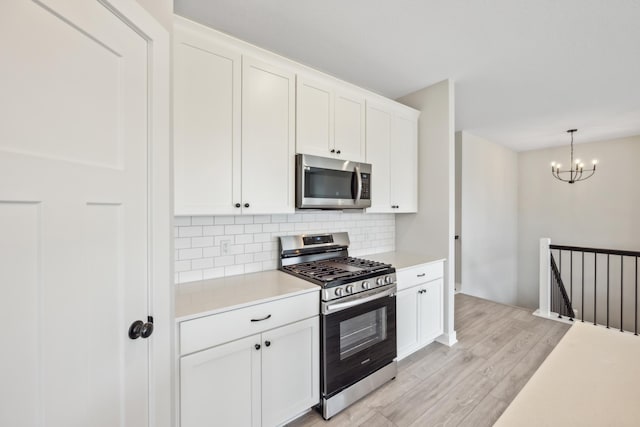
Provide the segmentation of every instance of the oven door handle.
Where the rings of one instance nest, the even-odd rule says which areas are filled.
[[[396,290],[396,286],[394,286],[389,289],[366,297],[363,297],[348,301],[344,302],[334,303],[324,303],[323,306],[322,314],[328,314],[344,310],[361,304],[385,297],[390,297],[395,296]]]
[[[362,193],[362,178],[359,166],[355,166],[355,171],[357,182],[357,188],[355,198],[355,202],[356,204],[360,201]]]

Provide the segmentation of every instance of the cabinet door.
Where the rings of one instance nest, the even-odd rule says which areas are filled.
[[[243,60],[242,91],[242,197],[243,213],[258,214],[281,213],[294,213],[294,161],[295,147],[294,143],[295,119],[295,74],[288,72],[245,56]]]
[[[398,292],[396,298],[396,314],[397,336],[397,346],[398,360],[407,356],[417,349],[420,345],[418,331],[418,297],[423,295],[418,294],[420,287],[413,287]]]
[[[417,119],[396,115],[392,118],[392,125],[390,153],[390,175],[391,181],[390,186],[391,204],[397,206],[394,212],[417,212],[417,187],[418,183],[417,170],[417,158],[418,154],[417,137]]]
[[[177,27],[174,34],[173,65],[173,86],[175,215],[226,214],[235,213],[234,205],[240,198],[240,95],[241,58],[239,54],[220,47],[211,41],[188,30]]]
[[[319,324],[318,316],[266,332],[262,334],[262,416],[263,426],[268,427],[279,425],[318,403],[319,397]]]
[[[365,99],[357,95],[358,94],[337,90],[334,97],[334,108],[335,112],[334,129],[334,147],[338,158],[354,161],[365,161]]]
[[[254,348],[260,341],[260,334],[249,337],[186,356],[180,359],[180,411],[181,427],[226,426],[248,426],[259,427],[261,423],[261,381],[260,377],[261,361],[261,351]]]
[[[390,161],[389,157],[390,153],[391,121],[392,116],[391,112],[381,107],[370,104],[367,104],[366,115],[366,156],[367,162],[372,164],[371,194],[372,202],[372,206],[366,210],[369,212],[392,212],[390,197]]]
[[[332,156],[331,151],[334,147],[333,134],[333,94],[331,88],[327,85],[306,79],[300,75],[297,80],[296,129],[296,152],[327,157]]]
[[[420,294],[419,300],[420,330],[420,341],[421,345],[427,344],[442,334],[443,330],[443,314],[442,310],[443,300],[443,279],[441,278],[424,284],[419,287],[427,292]]]

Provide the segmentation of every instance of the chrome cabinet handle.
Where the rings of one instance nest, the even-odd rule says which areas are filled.
[[[251,319],[251,322],[258,322],[266,320],[270,318],[271,318],[271,314],[268,315],[262,318],[258,319]]]

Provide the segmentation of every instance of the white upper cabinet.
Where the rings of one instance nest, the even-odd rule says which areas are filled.
[[[392,119],[390,149],[390,196],[394,212],[400,213],[417,212],[418,177],[417,170],[418,162],[417,125],[418,115],[413,111],[407,112],[397,112]]]
[[[417,124],[419,112],[410,108],[401,106],[391,101],[387,104],[379,102],[367,102],[366,119],[366,161],[372,164],[372,206],[366,211],[380,213],[400,213],[417,212]]]
[[[369,212],[393,212],[390,196],[390,153],[391,127],[392,115],[390,111],[383,106],[371,103],[367,103],[366,116],[366,139],[367,143],[366,150],[366,161],[372,165],[371,194],[372,206],[366,210]]]
[[[174,35],[173,65],[174,149],[175,215],[229,214],[234,212],[234,202],[240,199],[240,146],[241,106],[240,102],[241,86],[241,55],[218,45],[208,38],[187,29],[176,28]]]
[[[364,132],[365,118],[365,105],[364,96],[340,87],[336,84],[332,84],[310,79],[303,76],[298,76],[297,84],[296,151],[300,153],[358,161],[364,161],[365,155],[365,137]]]
[[[263,62],[243,56],[242,131],[242,212],[254,214],[285,213],[294,212],[295,148],[295,74]]]
[[[174,147],[175,215],[209,215],[289,213],[294,211],[295,96],[295,74],[267,63],[259,61],[216,42],[215,37],[203,31],[177,24],[174,33]]]

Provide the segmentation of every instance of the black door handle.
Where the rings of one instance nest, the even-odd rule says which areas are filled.
[[[272,344],[271,343],[268,339],[266,342],[265,340],[265,346],[268,347]]]
[[[130,326],[128,333],[129,338],[134,340],[141,337],[143,338],[147,338],[151,336],[153,332],[154,328],[153,317],[148,315],[146,323],[141,320],[137,320],[133,322]]]
[[[260,350],[261,347],[260,344],[255,344],[255,346],[254,346],[256,350]]]

